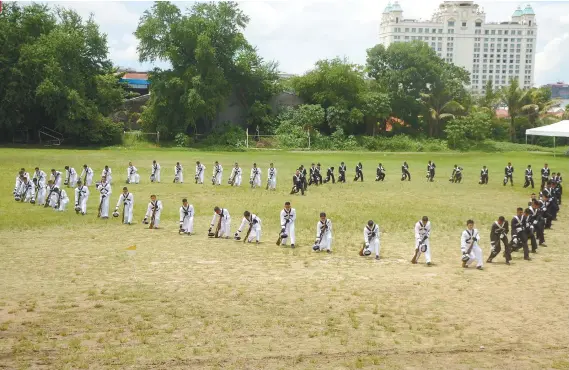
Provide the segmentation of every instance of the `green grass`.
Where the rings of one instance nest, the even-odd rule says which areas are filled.
[[[546,235],[549,247],[541,249],[529,264],[516,252],[512,266],[505,266],[500,257],[483,271],[460,269],[459,237],[466,219],[473,218],[481,232],[485,259],[489,252],[488,230],[496,216],[511,218],[517,206],[525,206],[531,190],[521,188],[524,167],[531,162],[535,173],[547,161],[553,170],[563,172],[568,160],[542,153],[459,154],[453,153],[346,153],[270,151],[222,153],[169,150],[28,150],[2,149],[0,169],[4,175],[0,183],[5,195],[0,210],[0,282],[0,357],[7,368],[45,367],[50,368],[315,368],[563,368],[567,363],[569,335],[566,308],[568,277],[566,238],[567,213],[563,208],[558,221]],[[96,219],[97,196],[90,196],[87,216],[77,216],[70,208],[64,213],[12,201],[11,192],[20,166],[31,171],[37,164],[45,170],[88,164],[99,174],[106,163],[113,169],[113,207],[123,186],[127,163],[132,160],[141,173],[142,184],[130,186],[135,196],[135,226],[122,226],[116,218],[105,221]],[[234,232],[245,209],[263,218],[263,243],[257,247],[233,241],[207,239],[206,234],[215,204],[230,209]],[[298,165],[316,162],[337,167],[342,160],[349,165],[348,183],[311,188],[305,197],[289,196],[291,174]],[[254,161],[263,169],[263,182],[270,161],[279,169],[277,192],[226,186],[231,164],[238,160],[247,175]],[[432,243],[434,266],[412,265],[414,223],[425,214],[433,222]],[[276,247],[279,213],[285,200],[290,200],[298,212],[297,235],[299,249]],[[381,262],[357,256],[364,224],[370,218],[378,222],[382,231]],[[326,211],[334,224],[333,255],[324,255],[311,252],[319,211]],[[193,184],[194,161],[206,163],[208,181],[215,159],[225,167],[223,187]],[[161,230],[149,230],[141,223],[150,193],[156,193],[164,203]],[[178,236],[178,211],[182,197],[187,197],[196,209],[195,236]],[[516,187],[502,186],[503,169],[508,160],[514,163]],[[162,165],[162,184],[149,184],[150,164],[156,158]],[[447,180],[454,163],[464,167],[464,184],[451,184]],[[184,164],[186,184],[172,184],[173,167],[177,160]],[[425,167],[429,158],[437,163],[436,183],[425,183]],[[359,160],[364,164],[365,183],[352,183],[354,166]],[[404,159],[410,164],[413,182],[400,182],[400,165]],[[490,185],[477,185],[481,165],[490,167]],[[385,183],[373,182],[378,161],[388,169]],[[137,256],[127,257],[124,248],[137,244]]]

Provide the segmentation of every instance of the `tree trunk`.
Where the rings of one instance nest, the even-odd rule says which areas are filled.
[[[516,142],[515,125],[515,118],[512,114],[510,117],[510,137],[512,142],[514,143]]]

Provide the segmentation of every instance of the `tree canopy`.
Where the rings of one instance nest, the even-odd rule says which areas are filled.
[[[105,117],[122,104],[124,91],[118,82],[120,78],[108,57],[107,39],[92,18],[84,20],[74,11],[62,8],[51,9],[44,5],[34,4],[22,6],[17,3],[7,3],[0,19],[0,98],[0,129],[5,139],[11,139],[16,132],[23,131],[35,137],[42,126],[59,131],[69,140],[78,144],[107,144],[119,141],[123,126],[114,124]]]
[[[212,130],[215,116],[233,92],[247,112],[247,124],[266,124],[267,116],[270,111],[269,100],[279,88],[276,63],[263,61],[253,46],[248,43],[243,34],[249,19],[234,2],[196,3],[185,14],[175,5],[169,2],[157,2],[143,14],[135,34],[140,42],[138,49],[140,62],[161,60],[170,62],[172,68],[165,70],[156,69],[151,73],[152,94],[148,107],[142,115],[142,120],[147,129],[158,130],[167,137],[193,128],[208,132]]]

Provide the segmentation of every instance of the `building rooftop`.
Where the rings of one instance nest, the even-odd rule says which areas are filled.
[[[535,13],[531,6],[531,5],[527,4],[523,11],[523,15],[535,15]]]
[[[515,17],[521,17],[523,13],[521,8],[519,5],[515,11],[512,16]]]

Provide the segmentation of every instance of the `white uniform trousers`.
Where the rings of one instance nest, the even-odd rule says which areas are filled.
[[[101,207],[101,211],[100,216],[103,217],[109,217],[109,212],[110,198],[108,195],[103,197],[103,195],[100,195],[100,199],[99,199]]]
[[[473,247],[469,255],[469,259],[466,263],[467,267],[468,266],[475,260],[477,261],[477,267],[482,267],[483,265],[483,255],[482,250],[479,246],[477,242]],[[466,253],[467,250],[462,250],[463,253]]]
[[[178,178],[177,182],[182,183],[183,183],[183,173],[181,170],[180,172],[177,176]],[[176,179],[176,174],[175,177]]]
[[[260,187],[262,185],[261,181],[261,177],[257,175],[253,179],[253,183],[255,187]]]
[[[290,223],[290,222],[286,224],[285,229],[285,233],[287,236],[287,238],[283,238],[280,243],[283,245],[287,245],[288,240],[290,239],[291,244],[295,244],[295,226],[294,222]]]
[[[222,172],[220,172],[215,175],[215,185],[221,185],[222,181]]]
[[[232,236],[230,230],[231,222],[231,218],[227,218],[229,219],[222,219],[219,232],[219,237],[230,237]]]
[[[93,181],[93,174],[87,174],[86,181],[87,182],[83,185],[90,186],[91,186]]]
[[[46,198],[47,194],[47,190],[46,190],[45,186],[40,186],[40,187],[38,191],[36,202],[36,204],[40,205],[44,205],[45,203]]]
[[[78,205],[80,208],[80,212],[86,214],[87,208],[87,206],[88,196],[82,196],[78,204]]]
[[[183,219],[182,225],[181,225],[184,232],[189,233],[193,233],[193,231],[194,217],[186,216]]]
[[[124,219],[124,223],[127,224],[132,223],[133,217],[133,205],[126,205],[124,208],[124,216],[123,214]]]
[[[372,255],[379,256],[380,254],[380,241],[378,238],[374,238],[369,244],[369,248],[368,249],[373,253],[369,255]]]
[[[132,184],[138,184],[140,180],[140,175],[137,173],[136,173],[129,176],[129,183]]]
[[[154,182],[158,182],[159,183],[161,179],[160,175],[160,171],[162,170],[158,169],[154,171]]]
[[[271,190],[275,190],[276,188],[276,179],[274,178],[269,180],[268,181],[269,185],[269,189]]]
[[[241,175],[237,175],[236,177],[235,175],[234,186],[241,186],[242,181],[242,177]]]
[[[257,223],[252,226],[250,234],[249,234],[247,242],[251,242],[255,240],[258,242],[260,241],[261,233],[261,228],[260,224]]]
[[[198,184],[203,184],[204,180],[204,171],[201,171],[201,172],[198,177]]]
[[[71,174],[69,177],[69,186],[74,188],[75,187],[77,182],[78,176],[77,174]]]
[[[424,253],[425,255],[425,259],[426,263],[430,263],[431,261],[431,256],[430,241],[428,238],[425,242],[427,249]],[[418,252],[417,253],[417,261],[422,253],[419,247],[420,241],[421,240],[416,240],[415,247],[415,248]]]
[[[328,233],[323,236],[321,241],[319,245],[321,251],[328,250],[332,251],[331,250],[332,240],[332,236]]]

